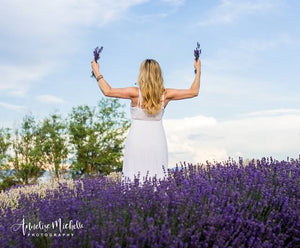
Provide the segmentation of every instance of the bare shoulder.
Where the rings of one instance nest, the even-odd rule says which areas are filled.
[[[126,87],[127,88],[124,88],[125,93],[126,91],[126,95],[129,96],[127,97],[131,99],[138,98],[139,92],[138,87]]]
[[[165,99],[172,100],[174,99],[174,96],[179,92],[177,91],[181,91],[178,89],[170,88],[166,88],[165,91]]]
[[[137,87],[130,87],[134,98],[139,96],[139,88]]]
[[[127,91],[131,93],[132,97],[138,97],[139,93],[138,87],[127,87]]]
[[[164,94],[166,99],[170,99],[172,97],[170,97],[173,93],[174,89],[170,88],[166,88],[165,91],[165,93]]]
[[[127,87],[126,90],[127,88],[128,96],[129,94],[131,99],[135,99],[135,98],[137,99],[139,95],[139,88],[137,87]]]

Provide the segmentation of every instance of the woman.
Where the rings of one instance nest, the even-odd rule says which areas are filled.
[[[156,176],[156,178],[163,178],[168,166],[168,154],[166,138],[162,123],[162,118],[165,108],[170,101],[191,98],[197,96],[200,88],[201,62],[199,59],[194,61],[194,66],[196,70],[194,81],[189,89],[178,89],[164,88],[162,73],[159,65],[154,59],[147,59],[141,63],[138,79],[138,87],[112,88],[103,77],[99,70],[99,64],[92,60],[92,69],[101,90],[105,96],[111,97],[131,99],[131,110],[132,124],[128,135],[125,142],[125,146],[123,168],[123,180],[128,178],[131,180],[138,176],[143,177],[148,176],[148,178]]]

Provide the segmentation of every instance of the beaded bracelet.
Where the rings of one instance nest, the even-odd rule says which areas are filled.
[[[97,82],[98,81],[103,78],[103,75],[100,75],[96,77]]]

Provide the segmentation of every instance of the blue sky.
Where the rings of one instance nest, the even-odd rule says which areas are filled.
[[[0,0],[0,38],[0,126],[16,128],[25,114],[32,113],[39,119],[57,110],[63,114],[69,113],[72,107],[83,104],[94,106],[102,96],[95,80],[90,78],[90,64],[93,49],[100,45],[105,46],[100,61],[101,71],[108,82],[114,87],[133,86],[137,78],[140,62],[146,58],[154,58],[161,64],[166,87],[179,88],[188,88],[193,81],[193,50],[198,40],[201,44],[202,75],[199,97],[190,100],[171,102],[166,109],[164,122],[169,146],[169,155],[171,164],[181,161],[198,162],[213,159],[221,160],[231,157],[243,156],[245,158],[272,156],[279,159],[284,159],[288,156],[296,158],[300,153],[300,75],[299,68],[300,46],[300,2],[295,0],[214,0],[209,1],[193,0],[77,0],[60,0],[50,1],[40,0],[6,1]],[[129,115],[129,102],[122,100],[126,105],[126,110]]]

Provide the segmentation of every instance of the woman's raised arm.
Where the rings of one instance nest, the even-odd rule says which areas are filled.
[[[138,91],[136,87],[116,88],[112,88],[103,77],[100,72],[99,69],[99,65],[94,59],[92,62],[92,69],[98,83],[98,85],[104,95],[108,97],[114,97],[119,98],[132,99],[138,97]]]
[[[196,72],[194,80],[190,88],[188,89],[173,89],[167,88],[166,91],[166,96],[165,96],[167,101],[176,100],[178,100],[190,98],[198,96],[199,91],[200,87],[201,66],[201,62],[199,58],[197,61],[195,59],[194,65]]]

